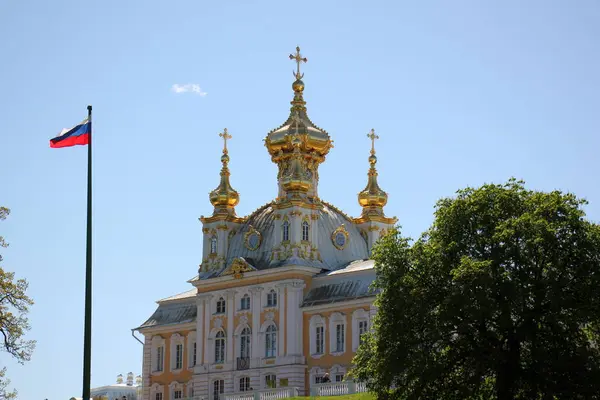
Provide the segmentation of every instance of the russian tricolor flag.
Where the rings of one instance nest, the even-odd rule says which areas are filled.
[[[55,148],[68,147],[78,145],[85,145],[89,144],[91,131],[91,122],[88,117],[79,124],[70,129],[63,129],[60,135],[50,140],[50,147]]]

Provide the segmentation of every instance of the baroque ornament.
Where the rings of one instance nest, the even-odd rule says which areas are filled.
[[[232,261],[230,266],[224,275],[232,275],[236,279],[240,279],[243,277],[243,273],[253,271],[253,269],[249,266],[247,262],[241,258],[237,258]]]
[[[244,244],[247,249],[251,251],[257,250],[260,247],[262,239],[260,232],[255,229],[250,224],[248,232],[247,231],[244,235]]]
[[[342,250],[346,247],[349,237],[349,235],[344,225],[345,224],[342,224],[332,232],[331,239],[333,244],[338,250]]]

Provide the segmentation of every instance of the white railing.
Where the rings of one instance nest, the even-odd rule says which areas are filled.
[[[286,387],[280,388],[268,389],[250,392],[250,391],[219,395],[225,400],[277,400],[286,398],[297,397],[298,395],[298,387]]]
[[[310,388],[311,396],[334,396],[359,393],[362,393],[367,391],[366,383],[362,382],[357,382],[350,380],[346,381],[314,384]]]

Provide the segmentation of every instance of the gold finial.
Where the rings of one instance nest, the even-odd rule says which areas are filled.
[[[229,179],[230,173],[228,167],[228,163],[230,159],[228,155],[227,141],[233,137],[228,132],[226,127],[224,131],[218,135],[224,139],[223,155],[221,157],[221,161],[223,165],[220,174],[221,178],[219,186],[209,194],[209,199],[215,208],[213,214],[213,216],[218,214],[235,215],[234,207],[239,203],[239,194],[231,186]]]
[[[367,137],[371,139],[372,142],[371,155],[375,155],[375,149],[374,144],[376,139],[379,139],[379,136],[376,135],[374,129],[371,129],[370,133],[366,135],[368,136]]]
[[[368,183],[364,190],[358,194],[358,202],[363,208],[363,215],[379,215],[383,216],[383,207],[386,205],[388,196],[379,186],[377,180],[378,173],[375,167],[378,158],[375,155],[375,148],[374,146],[375,140],[380,138],[375,133],[374,129],[371,129],[370,133],[366,136],[371,139],[372,145],[369,159],[370,168],[368,174]]]
[[[219,136],[223,138],[224,144],[223,152],[224,154],[228,154],[227,145],[227,140],[232,138],[232,137],[228,132],[227,128],[224,128],[224,131],[221,133],[219,133]]]
[[[300,66],[301,62],[307,63],[307,58],[303,58],[300,52],[300,48],[296,46],[296,54],[290,54],[289,57],[291,60],[295,60],[297,64],[297,70],[294,74],[297,80],[303,79],[302,78],[304,74],[300,74]]]

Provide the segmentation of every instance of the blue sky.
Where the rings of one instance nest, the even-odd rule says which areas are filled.
[[[87,104],[94,105],[94,290],[92,386],[113,383],[118,373],[141,372],[142,349],[129,332],[154,312],[155,300],[186,290],[201,260],[201,225],[197,218],[212,212],[207,193],[218,185],[222,128],[230,129],[231,183],[242,195],[237,214],[245,215],[276,196],[276,172],[262,141],[268,131],[284,122],[288,114],[294,64],[287,57],[299,44],[309,61],[304,67],[309,116],[332,135],[336,145],[320,169],[320,196],[353,216],[361,212],[355,195],[366,185],[369,130],[374,127],[380,138],[377,145],[380,186],[390,194],[386,212],[398,216],[406,235],[416,237],[431,224],[434,202],[464,187],[522,177],[531,189],[571,191],[591,202],[586,208],[590,219],[600,221],[599,149],[600,109],[600,7],[596,1],[531,0],[414,2],[348,1],[261,2],[257,1],[30,1],[0,0],[0,183],[0,204],[13,209],[0,231],[12,245],[2,251],[5,268],[30,281],[29,294],[37,301],[30,314],[32,329],[28,336],[39,341],[31,362],[18,366],[3,353],[0,357],[23,400],[62,399],[81,395],[85,241],[86,148],[49,149],[48,139],[85,117]],[[201,92],[174,93],[173,84],[198,84]]]

